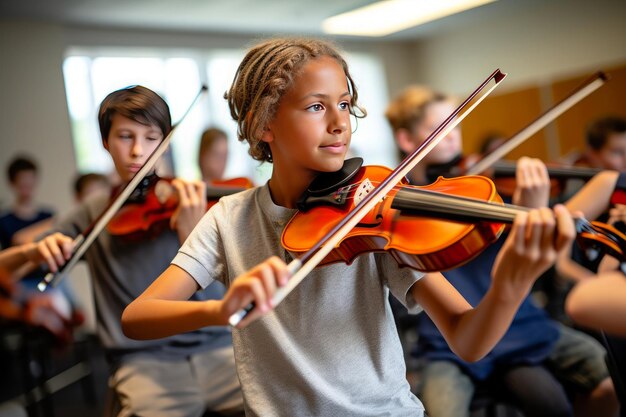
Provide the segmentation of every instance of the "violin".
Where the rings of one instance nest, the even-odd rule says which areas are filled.
[[[412,186],[404,179],[379,201],[321,262],[322,265],[337,262],[351,263],[356,257],[365,252],[382,251],[390,253],[399,264],[425,272],[441,271],[457,267],[475,257],[498,238],[506,225],[513,222],[517,213],[528,208],[504,204],[493,183],[489,178],[480,176],[467,176],[448,179],[441,177],[432,184],[425,186]],[[283,232],[282,243],[287,250],[297,254],[305,252],[323,235],[329,231],[389,174],[390,169],[379,166],[361,167],[362,161],[359,157],[346,161],[344,168],[336,173],[322,175],[313,182],[298,203],[299,212],[290,220]],[[587,253],[606,253],[626,262],[626,237],[611,226],[576,218],[577,241]]]
[[[599,169],[584,167],[575,167],[561,166],[547,163],[546,167],[550,180],[550,197],[556,197],[562,194],[568,179],[577,179],[587,181],[603,170]],[[490,170],[499,193],[502,195],[512,196],[515,189],[515,172],[516,166],[515,162],[503,161],[499,161],[494,164]]]
[[[576,179],[587,181],[602,170],[600,169],[585,167],[574,167],[562,166],[548,163],[546,166],[547,172],[550,178],[550,197],[558,197],[565,189],[566,183],[569,179]],[[492,178],[498,192],[502,196],[512,196],[516,187],[516,163],[513,161],[499,160],[486,170],[479,174]],[[477,158],[472,155],[465,157],[458,156],[448,163],[429,166],[427,170],[427,176],[431,182],[435,181],[439,176],[461,176],[475,163]]]
[[[175,189],[171,184],[173,178],[162,178],[154,175],[144,178],[144,179],[125,203],[107,224],[107,229],[110,234],[117,236],[124,236],[127,240],[135,241],[154,237],[168,228],[171,217],[178,206],[179,199]],[[221,197],[243,191],[254,186],[250,179],[242,177],[237,177],[232,179],[220,180],[215,180],[206,186],[207,210],[215,204]]]

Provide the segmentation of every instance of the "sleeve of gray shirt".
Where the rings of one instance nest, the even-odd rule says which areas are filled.
[[[179,250],[172,263],[183,269],[194,278],[198,284],[203,289],[207,287],[215,280],[219,281],[226,285],[225,270],[226,270],[224,252],[220,237],[220,232],[217,225],[216,217],[221,216],[225,216],[222,206],[219,202],[211,208],[203,217],[188,237],[185,242]]]
[[[400,267],[393,257],[386,253],[380,253],[376,255],[377,257],[378,271],[382,278],[389,288],[390,292],[406,307],[409,313],[416,314],[422,311],[421,307],[415,300],[410,291],[413,285],[425,275],[422,273],[407,267]]]

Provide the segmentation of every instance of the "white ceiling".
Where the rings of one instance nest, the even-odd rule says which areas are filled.
[[[53,22],[75,25],[118,27],[184,31],[217,32],[249,34],[276,34],[280,33],[321,35],[321,22],[326,18],[374,2],[374,0],[0,0],[0,17],[7,19],[23,19]],[[512,13],[518,8],[539,0],[502,0],[389,36],[384,39],[413,39],[443,31],[452,27],[457,29],[466,25],[479,23],[482,19],[492,19]]]

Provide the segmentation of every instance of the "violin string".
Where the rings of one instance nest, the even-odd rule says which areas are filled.
[[[449,214],[458,214],[454,209],[464,209],[466,214],[472,215],[472,217],[488,217],[489,213],[493,217],[498,217],[499,220],[512,220],[519,211],[528,211],[523,207],[519,207],[511,205],[503,205],[467,196],[446,194],[434,191],[424,190],[409,188],[403,188],[399,185],[400,189],[406,189],[410,190],[416,194],[418,193],[426,199],[430,198],[431,206],[429,207],[440,211],[448,211]],[[360,185],[363,181],[341,188],[340,191],[350,191]],[[355,199],[357,197],[353,196],[346,197],[346,201]],[[456,207],[445,206],[445,203],[456,204]],[[374,185],[378,185],[381,181],[370,181]]]

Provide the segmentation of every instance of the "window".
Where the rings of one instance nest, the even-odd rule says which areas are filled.
[[[232,82],[236,69],[244,55],[243,50],[215,50],[195,56],[168,56],[162,52],[148,53],[144,51],[109,51],[106,55],[92,51],[79,50],[70,52],[64,62],[63,69],[78,171],[108,173],[113,170],[112,163],[101,143],[97,120],[97,111],[100,103],[111,91],[131,85],[141,84],[160,94],[169,103],[173,123],[177,123],[191,103],[203,83],[209,87],[208,97],[204,97],[193,109],[176,131],[171,142],[171,167],[176,175],[188,179],[200,178],[197,160],[197,151],[202,131],[211,125],[225,130],[229,137],[229,157],[226,174],[227,178],[242,176],[250,178],[257,184],[263,184],[271,175],[271,164],[261,164],[249,157],[247,144],[239,142],[236,137],[236,124],[232,119],[223,95]],[[395,165],[395,147],[383,113],[388,100],[383,67],[376,57],[365,54],[351,54],[347,58],[359,91],[360,101],[368,111],[368,116],[353,125],[351,155],[362,156],[368,164]],[[167,164],[159,171],[170,174]]]

